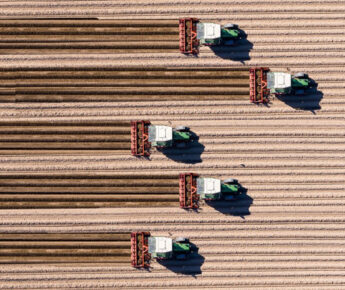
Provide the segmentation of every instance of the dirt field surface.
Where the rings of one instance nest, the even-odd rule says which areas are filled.
[[[345,289],[345,127],[344,123],[345,67],[345,1],[327,0],[267,0],[249,1],[245,0],[153,1],[103,1],[0,1],[0,98],[1,138],[0,173],[2,205],[11,205],[0,211],[0,261],[13,262],[0,265],[0,289],[23,289],[72,288],[87,289],[128,287],[134,289],[204,289],[341,289]],[[130,231],[150,231],[152,235],[189,237],[200,251],[188,261],[153,262],[149,272],[131,268],[130,264],[88,259],[89,263],[68,257],[75,246],[67,245],[60,259],[45,263],[18,263],[18,257],[24,243],[12,244],[2,238],[11,234],[37,233],[80,234]],[[216,99],[209,96],[227,86],[210,71],[205,81],[188,82],[182,78],[164,81],[171,87],[167,90],[152,78],[146,88],[151,96],[170,91],[172,98],[141,99],[114,101],[102,98],[95,100],[90,92],[122,86],[134,91],[143,90],[143,81],[127,78],[113,87],[111,78],[104,77],[104,71],[163,66],[179,69],[202,67],[227,68],[266,66],[275,71],[305,72],[318,83],[317,92],[302,98],[290,97],[273,99],[267,107],[250,104],[249,97]],[[109,199],[93,188],[94,184],[112,188],[111,179],[92,181],[84,176],[141,175],[176,175],[181,172],[192,172],[220,178],[236,177],[248,191],[244,200],[211,205],[203,204],[198,212],[183,211],[171,198],[165,208],[156,206],[100,208],[37,208],[50,194],[54,201],[71,203],[72,186],[76,187],[79,193],[72,198],[75,204],[89,201],[83,193],[84,188],[93,197]],[[139,159],[129,155],[100,150],[84,151],[76,148],[64,153],[41,147],[42,154],[30,154],[30,144],[49,141],[45,132],[56,131],[51,143],[65,142],[64,127],[41,125],[46,131],[28,126],[23,132],[19,122],[68,123],[89,124],[93,122],[127,122],[136,118],[171,126],[187,125],[199,136],[198,144],[185,151],[153,152],[150,159]],[[108,26],[106,35],[86,25],[73,35],[71,26],[54,31],[54,25],[25,27],[13,24],[9,18],[50,18],[89,18],[88,22],[107,21],[130,19],[137,21],[158,19],[171,23],[184,15],[222,23],[236,23],[247,35],[247,39],[235,47],[224,49],[201,48],[198,57],[179,55],[175,27],[168,25],[169,36],[158,29],[160,41],[138,29],[134,37],[121,43],[115,29]],[[114,138],[90,126],[88,136],[72,135],[78,143]],[[39,253],[36,246],[26,240],[26,249],[31,249],[31,261],[43,256],[49,249]],[[83,72],[98,71],[101,77],[93,78]],[[11,151],[15,144],[21,146],[21,155]],[[142,188],[130,196],[137,198],[146,191]],[[200,99],[191,98],[193,92],[201,92]],[[22,205],[27,202],[36,204],[33,209]],[[52,71],[50,79],[42,76],[48,71]],[[80,73],[79,77],[71,77],[71,71]],[[166,195],[175,196],[175,187]],[[241,92],[249,89],[242,82]],[[55,176],[68,176],[73,178],[59,179]],[[39,176],[52,176],[40,180]],[[87,83],[89,90],[82,90]]]
[[[83,174],[19,174],[1,175],[0,180],[0,208],[64,208],[131,207],[179,207],[179,177],[177,174],[144,176],[136,174],[130,175],[85,173]]]
[[[150,101],[175,100],[225,100],[248,99],[249,91],[249,71],[248,67],[236,68],[229,67],[225,68],[168,68],[147,67],[138,67],[96,70],[72,70],[44,69],[29,71],[23,71],[19,69],[6,70],[0,72],[1,88],[1,101],[6,102],[58,102],[63,101],[67,102],[98,101],[129,101],[136,102],[144,100]]]
[[[92,263],[99,262],[111,262],[129,264],[131,257],[131,237],[130,233],[90,233],[86,234],[80,233],[65,233],[61,234],[53,233],[40,233],[36,234],[32,233],[0,234],[1,255],[0,260],[1,264],[26,263],[51,263],[88,262]]]

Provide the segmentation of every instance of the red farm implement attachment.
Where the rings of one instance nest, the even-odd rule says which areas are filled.
[[[132,232],[131,235],[131,265],[136,268],[146,268],[150,267],[150,262],[151,256],[148,251],[148,239],[151,233],[147,232]]]
[[[179,175],[179,195],[180,207],[186,209],[196,209],[199,207],[198,200],[199,202],[199,197],[197,193],[197,179],[199,175],[192,173],[183,173]]]
[[[269,72],[269,68],[260,67],[258,68],[250,68],[250,99],[252,103],[267,103],[269,100],[270,91],[267,87],[267,73]]]
[[[150,149],[151,145],[149,141],[148,140],[148,128],[150,124],[150,121],[131,121],[131,154],[134,156],[150,156]]]
[[[186,54],[198,54],[199,52],[199,41],[197,38],[197,23],[200,21],[196,18],[184,18],[179,20],[179,42],[180,52]]]

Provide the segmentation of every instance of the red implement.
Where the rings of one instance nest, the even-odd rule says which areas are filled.
[[[151,121],[131,121],[131,154],[134,156],[150,156],[150,151],[151,145],[149,141],[148,140],[148,128],[151,123],[149,122]]]
[[[199,197],[197,193],[197,179],[199,175],[198,174],[190,173],[183,173],[179,175],[179,195],[180,207],[186,209],[196,209],[199,207],[198,200],[199,202]]]
[[[148,238],[151,234],[148,232],[132,232],[131,235],[131,265],[136,268],[146,268],[150,267],[150,262],[151,256],[148,251]]]
[[[179,42],[180,52],[186,54],[198,54],[199,52],[199,41],[197,38],[197,23],[200,21],[196,18],[184,18],[179,20]]]
[[[268,88],[267,90],[267,73],[269,72],[269,68],[259,67],[261,68],[250,68],[250,99],[252,103],[267,103],[269,102],[269,98],[270,92]]]

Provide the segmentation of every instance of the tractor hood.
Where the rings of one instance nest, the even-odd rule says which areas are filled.
[[[290,88],[291,86],[291,75],[287,73],[277,72],[269,72],[267,75],[267,85],[268,89],[279,89]]]
[[[216,194],[221,192],[221,180],[213,178],[198,178],[197,181],[197,193],[200,194]]]
[[[150,125],[149,128],[148,132],[149,134],[149,142],[164,142],[171,141],[173,137],[173,131],[172,127],[166,126],[156,126]]]
[[[197,39],[216,39],[221,37],[221,25],[212,23],[198,23],[197,26]]]
[[[167,253],[172,252],[173,244],[173,242],[171,238],[161,237],[149,237],[148,242],[149,249],[149,253],[153,254],[156,253]]]

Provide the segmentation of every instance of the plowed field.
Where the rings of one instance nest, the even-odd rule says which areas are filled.
[[[31,262],[19,264],[17,258],[23,246],[0,240],[4,247],[0,249],[0,289],[78,288],[82,289],[113,288],[207,289],[212,287],[230,289],[345,289],[345,100],[345,0],[286,0],[230,1],[210,0],[190,1],[142,0],[134,1],[0,1],[0,136],[0,187],[3,207],[0,212],[0,235],[31,233],[75,234],[140,231],[150,231],[152,235],[189,237],[200,251],[188,261],[153,262],[151,271],[141,271],[130,267],[129,263],[91,259],[84,261],[71,258],[37,264],[37,259],[49,250],[37,251],[37,246],[26,240],[26,248],[33,246]],[[135,175],[177,176],[181,171],[222,178],[235,177],[247,190],[247,197],[237,202],[203,204],[197,213],[179,209],[174,181],[163,181],[174,186],[166,195],[171,197],[163,207],[147,205],[146,199],[138,209],[122,199],[116,206],[107,194],[115,192],[110,176],[127,176],[120,181]],[[102,146],[107,142],[119,143],[122,133],[108,134],[105,126],[93,127],[94,122],[115,124],[138,119],[172,126],[187,125],[199,138],[198,143],[185,151],[173,150],[168,153],[153,151],[150,159],[139,159],[121,151],[130,149],[120,147],[117,153]],[[305,72],[318,83],[317,91],[305,97],[275,97],[267,107],[250,104],[244,77],[232,83],[230,70],[240,68],[244,72],[251,66],[265,66],[275,71]],[[191,16],[219,23],[237,23],[248,38],[234,48],[201,48],[198,58],[178,53],[177,18]],[[152,67],[161,72],[163,66],[176,71],[174,79],[152,74]],[[103,198],[100,208],[71,208],[71,203],[98,202]],[[123,23],[132,21],[146,25],[135,29],[114,28],[114,22]],[[131,186],[130,200],[149,194],[140,185],[136,193]],[[190,69],[208,71],[206,79],[188,76]],[[56,17],[60,23],[72,23],[78,17],[78,25],[55,25],[48,17]],[[55,124],[86,124],[69,129]],[[221,69],[230,75],[220,77],[213,72]],[[37,205],[50,201],[53,208]],[[38,21],[24,19],[41,17],[41,27]],[[114,71],[122,72],[122,77],[113,75]],[[37,121],[44,125],[29,127]],[[70,250],[66,251],[59,258],[68,256]],[[114,102],[114,95],[123,97]],[[158,27],[156,21],[167,25]],[[126,146],[129,140],[121,137]],[[74,144],[67,148],[68,140]],[[50,176],[41,180],[38,176]]]

